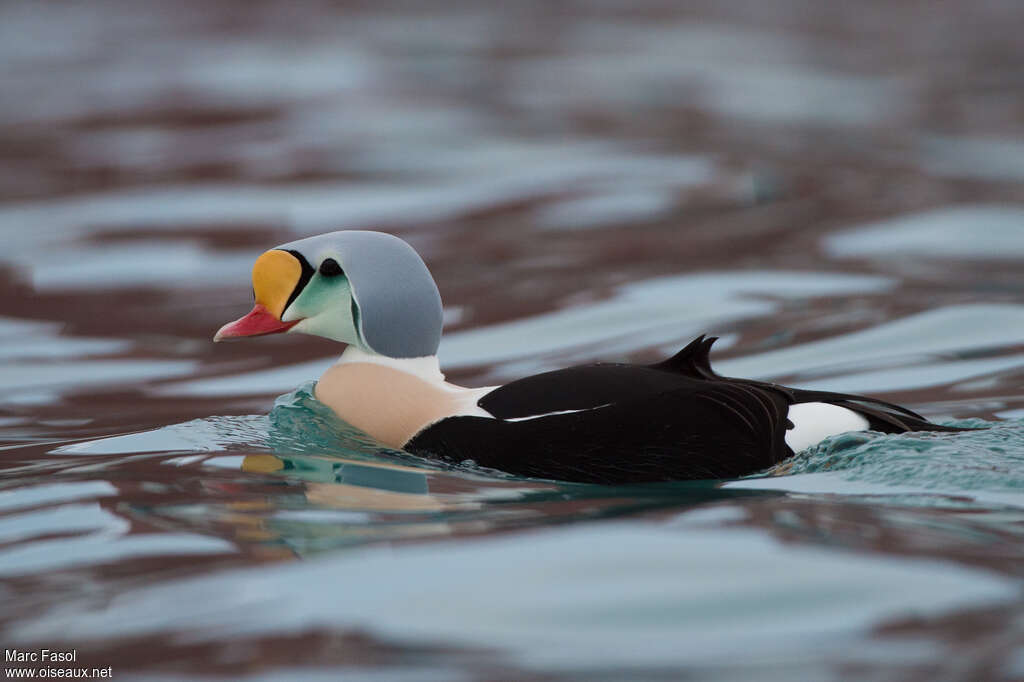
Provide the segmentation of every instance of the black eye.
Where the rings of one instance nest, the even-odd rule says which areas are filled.
[[[319,274],[325,277],[334,277],[343,274],[343,271],[339,264],[333,258],[328,258],[321,263],[319,267]]]

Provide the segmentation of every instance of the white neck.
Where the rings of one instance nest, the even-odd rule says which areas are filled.
[[[439,367],[439,361],[436,355],[418,357],[414,358],[394,358],[381,355],[350,344],[343,352],[335,364],[340,365],[352,363],[373,363],[402,371],[432,383],[443,383],[445,378]]]

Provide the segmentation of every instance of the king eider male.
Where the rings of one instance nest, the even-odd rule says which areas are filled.
[[[444,381],[436,355],[442,330],[442,305],[437,287],[420,256],[403,240],[381,232],[338,231],[288,243],[263,253],[254,264],[252,277],[255,305],[249,314],[220,328],[214,341],[292,331],[317,335],[348,344],[340,358],[317,382],[314,395],[345,421],[388,446],[448,461],[474,460],[477,464],[518,475],[572,481],[615,484],[688,479],[729,478],[761,471],[832,434],[868,429],[887,432],[958,430],[929,423],[922,416],[894,404],[856,395],[796,389],[759,381],[721,377],[711,370],[708,355],[714,338],[699,337],[674,356],[654,365],[592,364],[543,373],[496,387],[464,388]]]

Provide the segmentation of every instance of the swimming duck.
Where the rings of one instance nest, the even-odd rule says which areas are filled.
[[[886,432],[958,430],[927,422],[921,415],[891,403],[859,395],[797,389],[766,382],[718,376],[711,368],[708,355],[716,337],[700,336],[672,357],[652,365],[596,363],[547,372],[497,386],[466,388],[445,381],[437,357],[442,327],[442,304],[438,288],[421,257],[406,241],[382,232],[346,230],[289,242],[262,253],[251,271],[255,306],[247,315],[220,328],[213,341],[280,333],[314,334],[348,344],[341,356],[316,383],[315,396],[342,419],[387,446],[450,462],[471,460],[483,466],[522,476],[607,484],[736,477],[766,469],[833,434],[869,429]]]

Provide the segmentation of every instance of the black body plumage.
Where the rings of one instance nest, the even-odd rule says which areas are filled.
[[[858,395],[796,389],[766,382],[720,377],[710,368],[709,351],[716,338],[700,336],[668,360],[652,365],[592,364],[548,372],[509,383],[484,396],[478,404],[496,418],[465,416],[447,418],[421,431],[404,446],[407,451],[454,462],[472,459],[479,465],[523,476],[590,483],[619,484],[694,479],[731,478],[762,471],[794,454],[785,441],[790,404],[824,402],[847,408],[864,416],[872,429],[885,432],[961,430],[930,423],[918,414],[891,403]]]

